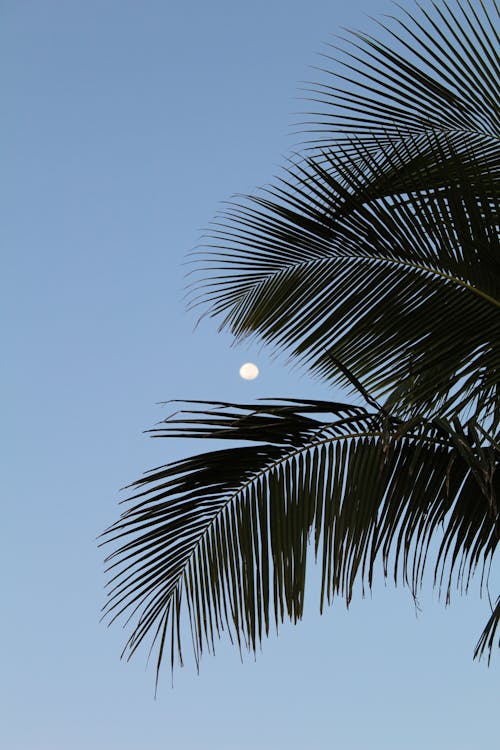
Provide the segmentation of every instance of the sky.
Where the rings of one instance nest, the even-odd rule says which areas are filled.
[[[313,78],[322,44],[342,27],[373,28],[368,16],[389,12],[387,0],[232,1],[88,0],[0,0],[1,179],[0,205],[3,431],[3,538],[0,550],[3,613],[0,622],[0,746],[14,750],[137,750],[286,750],[336,748],[344,750],[473,750],[492,745],[498,736],[498,657],[490,667],[472,660],[473,648],[489,613],[476,588],[446,608],[427,582],[416,613],[409,591],[378,579],[371,597],[357,596],[348,612],[341,600],[320,617],[317,596],[307,595],[304,621],[268,638],[257,658],[244,657],[222,640],[215,656],[204,656],[199,675],[191,664],[176,672],[173,689],[166,664],[155,700],[153,667],[147,668],[144,650],[129,663],[119,660],[125,633],[99,622],[104,596],[103,552],[95,537],[118,516],[121,487],[149,468],[209,446],[149,439],[143,432],[166,414],[162,401],[177,398],[247,401],[266,396],[343,397],[255,344],[234,347],[212,320],[195,327],[196,317],[185,307],[186,259],[224,199],[269,182],[296,141],[291,124],[303,105],[300,81]],[[237,370],[247,359],[258,363],[260,375],[256,381],[242,381]]]

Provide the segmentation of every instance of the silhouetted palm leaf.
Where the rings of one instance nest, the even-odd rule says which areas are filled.
[[[400,16],[387,18],[393,23],[377,22],[383,40],[367,33],[351,31],[336,43],[328,45],[329,51],[323,56],[334,67],[320,69],[325,75],[325,81],[312,84],[309,90],[321,109],[310,113],[314,119],[309,122],[316,137],[309,142],[316,147],[342,142],[348,145],[353,136],[360,138],[366,147],[378,151],[380,140],[387,139],[389,145],[402,137],[413,136],[429,131],[446,132],[455,139],[468,143],[478,134],[498,138],[499,121],[498,100],[500,74],[498,24],[499,13],[496,0],[433,3],[431,11],[418,4],[418,12],[412,13],[400,7]]]
[[[499,72],[496,2],[438,4],[414,17],[403,11],[386,41],[355,32],[334,85],[319,83],[313,91],[321,110],[313,114],[305,155],[294,157],[275,184],[259,194],[233,200],[213,225],[208,246],[197,255],[200,274],[192,287],[192,304],[215,316],[239,338],[254,334],[306,364],[316,375],[355,387],[374,410],[337,403],[297,400],[258,405],[197,403],[153,432],[156,436],[229,439],[251,443],[188,458],[157,468],[132,486],[131,506],[105,534],[115,548],[108,559],[111,577],[106,617],[130,617],[133,631],[125,649],[131,656],[146,637],[157,647],[157,667],[168,649],[172,665],[181,652],[181,633],[189,620],[196,661],[224,629],[240,644],[254,650],[273,624],[302,617],[309,540],[321,564],[321,607],[338,593],[350,601],[356,580],[370,587],[377,563],[417,592],[427,561],[431,539],[438,543],[433,580],[448,598],[453,583],[466,588],[478,565],[484,572],[493,557],[499,536],[500,312],[500,251],[498,240],[500,158],[498,108]],[[492,653],[500,617],[497,601],[474,654]]]
[[[152,431],[156,437],[194,437],[251,441],[254,445],[207,452],[154,470],[133,485],[133,504],[105,534],[117,548],[108,558],[111,580],[106,615],[112,620],[127,613],[135,622],[127,646],[131,655],[148,635],[157,646],[159,667],[166,646],[173,664],[176,652],[181,659],[180,631],[184,616],[189,619],[196,661],[204,649],[213,650],[215,637],[226,629],[239,644],[255,650],[264,635],[287,616],[295,622],[302,617],[309,540],[322,563],[321,608],[339,592],[349,603],[357,577],[370,587],[377,559],[386,575],[390,569],[416,592],[423,575],[431,538],[440,537],[434,580],[448,595],[453,581],[466,588],[477,565],[484,568],[496,549],[499,526],[498,510],[491,502],[499,477],[491,471],[499,457],[495,447],[486,450],[444,420],[436,422],[415,419],[406,423],[360,407],[328,402],[284,401],[265,405],[194,404]],[[490,472],[493,484],[488,490],[477,479]]]
[[[498,54],[485,35],[498,11],[471,9],[468,15],[458,3],[456,13],[435,7],[435,20],[423,11],[428,34],[417,18],[399,23],[397,36],[405,29],[408,39],[402,55],[366,35],[355,35],[356,50],[349,73],[359,75],[348,98],[348,118],[344,112],[346,92],[322,87],[324,104],[332,105],[319,140],[314,141],[316,153],[292,163],[273,187],[230,203],[211,230],[209,247],[197,256],[201,277],[193,288],[193,305],[202,305],[238,338],[255,334],[300,359],[323,378],[343,380],[333,361],[342,361],[367,387],[388,396],[397,385],[401,405],[429,409],[492,408],[499,378],[500,275],[498,234],[500,157],[498,117]],[[436,21],[446,32],[437,34]],[[416,63],[408,60],[410,46]]]
[[[435,409],[446,401],[448,410],[474,401],[492,406],[500,371],[500,273],[497,220],[498,164],[469,154],[467,160],[449,144],[445,161],[440,161],[441,145],[429,136],[425,145],[413,143],[423,158],[407,160],[395,150],[381,159],[361,150],[355,166],[347,156],[326,152],[320,163],[313,159],[290,168],[287,183],[229,207],[212,234],[216,246],[204,256],[202,278],[195,293],[195,302],[208,305],[212,315],[222,316],[222,327],[229,327],[237,338],[254,333],[306,362],[311,369],[327,379],[342,377],[331,356],[345,364],[371,391],[388,395],[396,385],[407,384],[414,404]],[[451,176],[449,184],[444,184],[445,171]]]

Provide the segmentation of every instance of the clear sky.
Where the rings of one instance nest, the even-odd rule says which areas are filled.
[[[315,596],[308,596],[305,620],[270,638],[255,662],[221,642],[217,656],[203,658],[199,677],[191,665],[176,673],[173,691],[167,664],[154,701],[154,672],[142,651],[130,665],[118,660],[125,633],[98,623],[104,597],[103,554],[94,539],[118,514],[119,488],[153,466],[208,446],[151,440],[140,433],[166,414],[156,403],[173,397],[247,400],[263,396],[339,397],[336,393],[255,348],[233,347],[209,320],[194,331],[195,318],[183,309],[183,261],[223,199],[269,181],[294,141],[290,126],[301,104],[298,81],[314,77],[315,52],[341,26],[371,27],[366,15],[388,12],[387,0],[254,0],[249,4],[236,0],[0,0],[1,175],[0,205],[3,432],[2,611],[0,622],[0,746],[9,750],[164,750],[286,750],[336,748],[340,750],[474,750],[493,746],[498,737],[498,656],[491,668],[472,662],[472,650],[489,611],[476,590],[445,609],[429,585],[423,590],[418,618],[408,591],[379,580],[370,599],[357,597],[348,613],[340,600],[321,618]],[[237,369],[248,358],[258,363],[262,374],[254,383],[240,380]]]

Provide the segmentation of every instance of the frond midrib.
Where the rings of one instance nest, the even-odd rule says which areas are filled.
[[[378,264],[384,264],[406,268],[435,276],[450,282],[456,286],[464,288],[487,301],[495,307],[500,309],[500,301],[478,287],[450,273],[442,271],[435,267],[419,263],[381,255],[376,257],[354,253],[343,253],[326,256],[321,258],[307,259],[286,264],[276,270],[266,274],[265,278],[253,283],[245,292],[243,297],[247,296],[266,283],[277,277],[284,271],[317,266],[332,260],[344,260]]]

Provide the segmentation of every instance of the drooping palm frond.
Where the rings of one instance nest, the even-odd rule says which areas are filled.
[[[404,49],[357,33],[347,63],[349,87],[320,85],[315,90],[323,109],[316,118],[306,158],[295,158],[274,186],[258,195],[234,200],[213,226],[209,247],[201,253],[201,277],[193,286],[193,302],[221,320],[237,338],[253,334],[290,353],[324,379],[347,382],[366,395],[373,411],[338,403],[291,400],[256,406],[192,402],[191,408],[153,432],[158,437],[244,440],[251,445],[206,453],[157,468],[132,486],[131,505],[105,535],[115,548],[108,558],[111,578],[105,616],[130,618],[132,633],[125,649],[131,656],[147,637],[157,649],[158,668],[167,648],[172,663],[182,656],[181,632],[190,627],[196,662],[224,629],[241,645],[254,650],[273,624],[302,617],[309,545],[321,564],[321,607],[339,593],[349,602],[356,581],[370,587],[376,565],[418,591],[434,538],[438,546],[433,579],[448,598],[453,582],[466,589],[476,568],[487,569],[498,543],[500,319],[498,58],[495,3],[475,3],[433,4],[434,12],[397,20],[393,37]],[[492,654],[500,617],[498,602],[477,645],[475,655]],[[387,400],[381,407],[368,391]]]
[[[459,430],[447,421],[412,420],[407,423],[381,412],[333,402],[285,400],[267,404],[251,405],[194,402],[152,432],[157,437],[193,437],[247,441],[249,445],[205,453],[155,469],[132,486],[131,505],[104,535],[115,548],[107,559],[111,578],[105,614],[110,620],[126,616],[134,622],[125,651],[132,655],[147,637],[156,648],[158,669],[166,650],[173,665],[177,655],[182,660],[182,632],[190,626],[196,662],[205,648],[212,651],[216,637],[225,629],[239,645],[255,650],[264,636],[287,617],[296,622],[303,614],[308,548],[313,547],[321,566],[321,608],[338,593],[350,601],[356,579],[370,587],[378,560],[386,576],[390,571],[416,591],[422,580],[431,540],[440,537],[434,573],[435,581],[448,595],[453,582],[466,587],[477,566],[484,569],[496,550],[500,519],[493,498],[500,488],[496,469],[500,455],[495,445],[482,448],[483,439]]]
[[[349,154],[339,148],[291,165],[282,181],[262,194],[231,203],[211,231],[211,246],[201,253],[201,280],[193,285],[193,303],[202,305],[238,338],[254,334],[306,363],[312,370],[327,379],[343,379],[334,361],[343,362],[373,393],[389,395],[398,386],[398,397],[405,407],[453,411],[464,406],[490,408],[496,403],[500,369],[500,249],[498,238],[500,148],[468,149],[437,133],[393,142],[390,148],[380,142],[377,155],[353,141]]]

